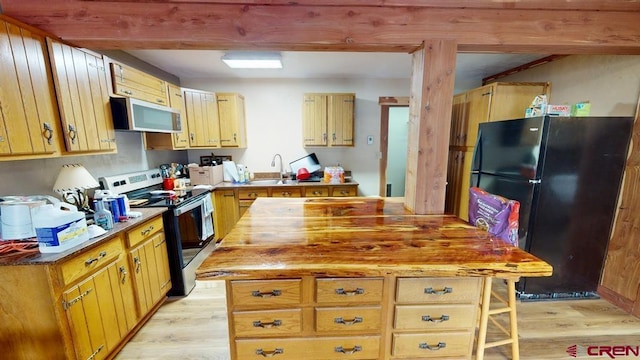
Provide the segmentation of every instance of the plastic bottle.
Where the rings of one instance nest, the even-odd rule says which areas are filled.
[[[244,165],[239,164],[238,166],[237,164],[238,176],[238,181],[239,183],[243,183],[246,181],[245,178]]]
[[[99,226],[105,230],[111,230],[114,225],[113,221],[113,217],[110,211],[105,209],[104,204],[102,200],[95,200],[94,203],[95,212],[94,215],[94,222]]]

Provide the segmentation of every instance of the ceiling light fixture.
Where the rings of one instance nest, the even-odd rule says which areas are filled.
[[[280,53],[274,52],[235,52],[231,53],[226,53],[221,59],[225,64],[231,68],[246,69],[280,69],[283,67]]]

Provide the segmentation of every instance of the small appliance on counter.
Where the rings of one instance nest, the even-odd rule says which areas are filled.
[[[315,153],[312,153],[305,156],[294,161],[290,162],[291,173],[295,175],[295,179],[299,181],[314,182],[320,182],[322,179],[322,167]]]

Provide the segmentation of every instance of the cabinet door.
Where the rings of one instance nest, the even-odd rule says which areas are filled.
[[[112,262],[88,278],[63,293],[63,304],[71,332],[75,351],[78,359],[105,359],[110,352],[112,352],[135,324],[133,297],[133,290],[129,275],[128,268],[125,261],[119,259]]]
[[[530,105],[535,96],[542,94],[549,96],[549,83],[497,83],[494,88],[494,92],[492,96],[492,104],[488,120],[493,121],[524,118],[525,111]]]
[[[61,150],[59,139],[60,130],[58,114],[47,57],[43,38],[37,36],[12,24],[0,20],[0,155],[32,155],[37,154],[48,155],[59,154]]]
[[[160,231],[151,236],[141,244],[130,251],[130,260],[134,275],[134,283],[138,298],[139,317],[146,315],[166,294],[169,290],[171,285],[168,264],[168,260],[164,232]]]
[[[327,120],[330,131],[330,145],[335,146],[353,146],[354,126],[354,113],[355,95],[349,94],[332,94],[328,96],[328,103]]]
[[[320,94],[305,94],[303,101],[303,146],[325,146],[328,144],[327,131],[327,96]]]
[[[467,134],[467,128],[466,93],[462,93],[454,96],[453,99],[451,120],[450,141],[450,146],[465,146]]]
[[[467,146],[474,147],[477,140],[478,127],[480,123],[488,122],[492,97],[494,88],[491,84],[468,91],[467,94],[467,130],[466,139],[464,145]]]
[[[101,151],[111,151],[116,149],[115,136],[110,107],[105,68],[102,57],[52,40],[47,39],[54,71],[54,81],[56,89],[67,151],[72,152]]]
[[[168,105],[167,87],[165,81],[137,69],[123,64],[112,62],[111,67],[112,80],[114,93],[120,95],[134,98],[166,106]]]
[[[218,240],[222,239],[233,227],[239,219],[239,202],[235,194],[234,190],[216,190],[213,192],[214,200],[214,219],[215,239]]]
[[[217,104],[215,94],[201,91],[184,90],[187,120],[189,132],[189,147],[199,147],[216,148],[220,147],[220,128]]]
[[[240,94],[216,93],[218,107],[220,126],[220,142],[222,147],[246,147],[244,98]]]

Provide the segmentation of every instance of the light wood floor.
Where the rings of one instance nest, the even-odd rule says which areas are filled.
[[[567,300],[563,301],[534,302],[518,303],[518,323],[520,339],[521,359],[532,360],[575,359],[566,354],[567,346],[578,345],[579,350],[577,359],[607,359],[607,356],[600,357],[586,356],[585,347],[593,345],[640,345],[640,320],[622,311],[604,300]],[[196,287],[188,297],[168,300],[160,309],[124,348],[116,358],[117,360],[134,359],[198,359],[221,360],[229,359],[229,355],[224,283],[220,281],[197,282]],[[499,347],[487,350],[485,360],[503,360],[511,358],[507,347]],[[496,281],[493,287],[503,286]],[[489,338],[494,332],[490,330]]]

